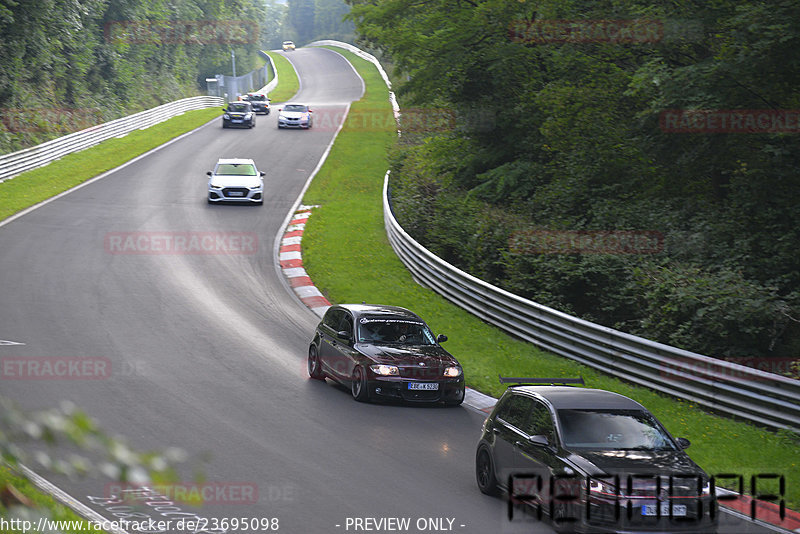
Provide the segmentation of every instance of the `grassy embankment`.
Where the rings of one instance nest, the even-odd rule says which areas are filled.
[[[86,150],[70,154],[45,166],[25,172],[0,184],[0,221],[15,213],[73,187],[89,179],[113,168],[213,119],[222,113],[218,107],[200,110],[190,111],[144,130],[137,130],[121,138],[110,139]]]
[[[277,87],[269,94],[269,98],[276,103],[288,101],[299,91],[299,82],[296,72],[285,56],[286,53],[268,51],[267,54],[272,58],[278,73],[279,82]]]
[[[705,412],[692,403],[674,399],[653,390],[629,384],[567,359],[551,355],[486,324],[427,289],[417,285],[391,249],[384,230],[381,196],[383,177],[387,167],[387,155],[396,141],[386,87],[374,66],[352,54],[336,49],[350,60],[366,82],[367,93],[351,107],[351,118],[341,132],[326,162],[312,183],[303,200],[303,204],[319,204],[306,228],[303,241],[304,264],[318,288],[333,302],[360,302],[394,304],[413,309],[429,322],[436,333],[445,333],[450,337],[445,347],[463,363],[468,386],[497,397],[503,390],[496,376],[583,376],[588,387],[610,390],[631,397],[649,408],[675,436],[691,439],[690,456],[711,474],[742,474],[747,485],[753,474],[778,473],[786,476],[786,500],[789,508],[800,509],[800,446],[796,436],[786,433],[775,434],[745,423]],[[778,493],[777,485],[764,480],[758,491]]]

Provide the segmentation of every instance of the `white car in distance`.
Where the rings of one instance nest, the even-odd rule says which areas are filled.
[[[208,187],[208,203],[212,204],[224,202],[235,202],[240,203],[245,202],[259,204],[263,204],[263,177],[266,173],[258,171],[253,159],[230,158],[232,159],[219,159],[213,171],[205,173],[209,176]]]
[[[281,108],[279,108],[278,121],[277,125],[279,129],[286,128],[295,128],[310,129],[313,124],[312,110],[307,105],[299,104],[286,104]]]

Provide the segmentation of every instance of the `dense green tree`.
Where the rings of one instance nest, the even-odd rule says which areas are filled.
[[[267,14],[260,0],[43,0],[0,0],[0,152],[8,152],[45,139],[205,90],[205,77],[220,73],[230,74],[230,51],[235,50],[239,72],[246,72],[264,63],[258,54],[262,37],[259,27]]]
[[[707,3],[654,0],[350,0],[352,17],[363,42],[386,53],[406,82],[400,90],[401,104],[450,109],[457,119],[454,129],[431,132],[421,145],[406,142],[395,159],[393,176],[398,212],[424,242],[459,265],[519,293],[588,318],[691,349],[723,357],[793,355],[800,346],[800,256],[796,252],[800,231],[795,223],[800,217],[800,148],[797,144],[800,70],[800,4],[792,1],[723,0]],[[660,254],[625,255],[562,253],[521,253],[504,244],[505,237],[538,229],[578,231],[607,230],[658,231],[666,237]],[[664,119],[671,110],[791,110],[784,119],[785,133],[706,130],[685,133]],[[637,34],[605,34],[611,20],[647,30]],[[563,33],[570,24],[584,33]]]

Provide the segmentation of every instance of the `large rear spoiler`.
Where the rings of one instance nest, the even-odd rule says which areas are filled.
[[[576,378],[561,378],[517,377],[505,377],[499,375],[500,384],[505,384],[507,383],[519,385],[568,385],[575,384],[586,385],[582,377]]]

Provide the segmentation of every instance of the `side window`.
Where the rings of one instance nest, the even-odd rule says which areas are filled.
[[[521,430],[525,429],[525,424],[533,399],[522,395],[511,395],[503,405],[498,413],[498,417],[502,418],[505,422]]]
[[[351,339],[353,338],[353,319],[351,314],[347,312],[343,312],[338,325],[337,331],[343,331],[348,333]]]
[[[337,327],[341,317],[342,312],[339,310],[334,308],[330,308],[324,316],[323,320],[323,324],[327,327],[335,331],[337,330]]]
[[[555,436],[554,422],[550,412],[546,405],[536,400],[532,400],[532,405],[530,408],[530,416],[525,427],[521,427],[526,434],[531,435],[542,435],[546,436],[550,444],[554,444]]]

